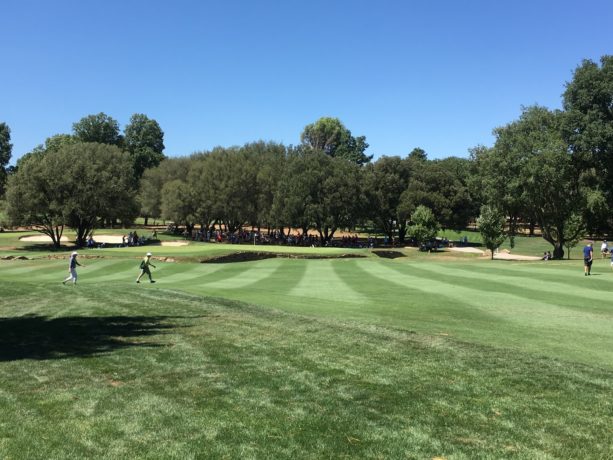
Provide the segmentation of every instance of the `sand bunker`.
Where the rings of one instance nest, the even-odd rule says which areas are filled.
[[[484,255],[484,251],[477,248],[471,247],[452,247],[448,250],[455,252],[473,253],[482,255],[483,253]]]
[[[494,259],[499,260],[515,260],[532,261],[541,260],[541,257],[536,256],[532,256],[512,254],[507,251],[509,250],[503,250],[499,252],[494,254]],[[478,254],[489,257],[490,253],[488,250],[486,254],[486,252],[480,249],[472,247],[454,247],[448,249],[451,251],[469,253],[473,253]]]
[[[501,260],[522,260],[531,261],[542,260],[541,257],[511,254],[503,251],[504,252],[499,252],[498,254],[494,254],[494,259]]]
[[[45,235],[30,235],[32,236],[27,236],[19,237],[20,241],[31,242],[39,242],[50,243],[53,241],[52,240],[49,236]],[[68,242],[69,240],[66,236],[62,236],[60,240],[62,242]]]
[[[189,242],[187,241],[162,241],[161,244],[161,246],[185,246],[189,244]]]
[[[93,240],[97,243],[118,244],[122,243],[122,235],[95,235]],[[20,238],[21,241],[32,242],[44,242],[51,243],[52,241],[50,237],[46,235],[33,235],[29,236],[25,236]],[[61,242],[65,242],[72,241],[66,236],[61,236]]]
[[[96,243],[117,244],[122,244],[123,240],[121,235],[94,235],[93,238],[95,242]]]

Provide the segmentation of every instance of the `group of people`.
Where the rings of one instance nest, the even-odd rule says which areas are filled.
[[[71,253],[69,260],[68,268],[69,276],[62,281],[64,285],[69,282],[72,282],[73,286],[76,285],[78,277],[76,267],[79,266],[84,267],[86,266],[78,262],[77,257],[80,255],[75,251]],[[155,268],[157,267],[151,262],[152,253],[148,252],[141,262],[139,268],[140,268],[140,272],[136,280],[136,283],[140,283],[141,278],[145,275],[147,275],[149,279],[150,283],[155,283],[155,279],[154,281],[149,267],[151,266]]]

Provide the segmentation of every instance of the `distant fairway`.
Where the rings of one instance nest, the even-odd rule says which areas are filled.
[[[157,284],[134,284],[142,249],[83,252],[107,258],[84,259],[77,288],[60,285],[66,271],[66,259],[0,261],[0,410],[11,423],[0,423],[0,458],[80,458],[90,456],[168,458],[222,457],[271,458],[321,457],[450,458],[611,458],[613,416],[613,275],[606,260],[596,260],[593,277],[583,277],[580,262],[509,262],[419,255],[391,260],[371,256],[361,259],[304,260],[281,258],[242,263],[208,264],[189,262],[204,248],[155,248],[155,256],[186,256],[183,262],[154,261]]]

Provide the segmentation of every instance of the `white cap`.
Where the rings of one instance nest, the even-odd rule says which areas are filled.
[[[73,256],[77,256],[78,254],[76,251],[72,252],[71,256],[72,255]]]
[[[152,256],[152,254],[153,253],[149,252],[145,255],[148,256]]]

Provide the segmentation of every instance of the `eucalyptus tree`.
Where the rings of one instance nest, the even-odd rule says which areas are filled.
[[[333,158],[318,150],[302,146],[295,149],[289,149],[284,171],[274,198],[273,212],[277,217],[277,223],[281,228],[286,227],[300,228],[305,235],[312,227],[318,231],[322,245],[328,243],[339,228],[351,228],[361,215],[364,203],[360,166],[341,158]]]
[[[311,148],[304,146],[297,147],[288,149],[287,157],[273,198],[272,213],[274,225],[283,233],[286,227],[301,229],[303,234],[307,234],[314,221],[311,212],[315,199],[318,195],[319,185],[323,179],[325,169],[319,165],[325,161],[320,155],[315,155]]]
[[[247,144],[241,149],[251,154],[256,173],[255,182],[255,221],[252,222],[253,227],[261,228],[263,225],[270,230],[271,226],[275,223],[275,216],[273,210],[274,197],[276,192],[284,170],[287,153],[287,149],[284,145],[272,142],[266,142],[261,141]]]
[[[137,197],[140,205],[140,213],[145,219],[145,225],[149,217],[158,218],[162,217],[162,211],[161,207],[162,199],[162,191],[165,184],[173,180],[186,178],[190,169],[192,160],[189,158],[167,158],[156,167],[146,170],[143,175],[139,184],[139,188]]]
[[[184,179],[174,179],[164,183],[161,192],[161,214],[164,219],[172,220],[177,226],[181,225],[185,225],[187,233],[191,235],[197,219],[195,212],[195,207],[194,198],[189,185]]]

